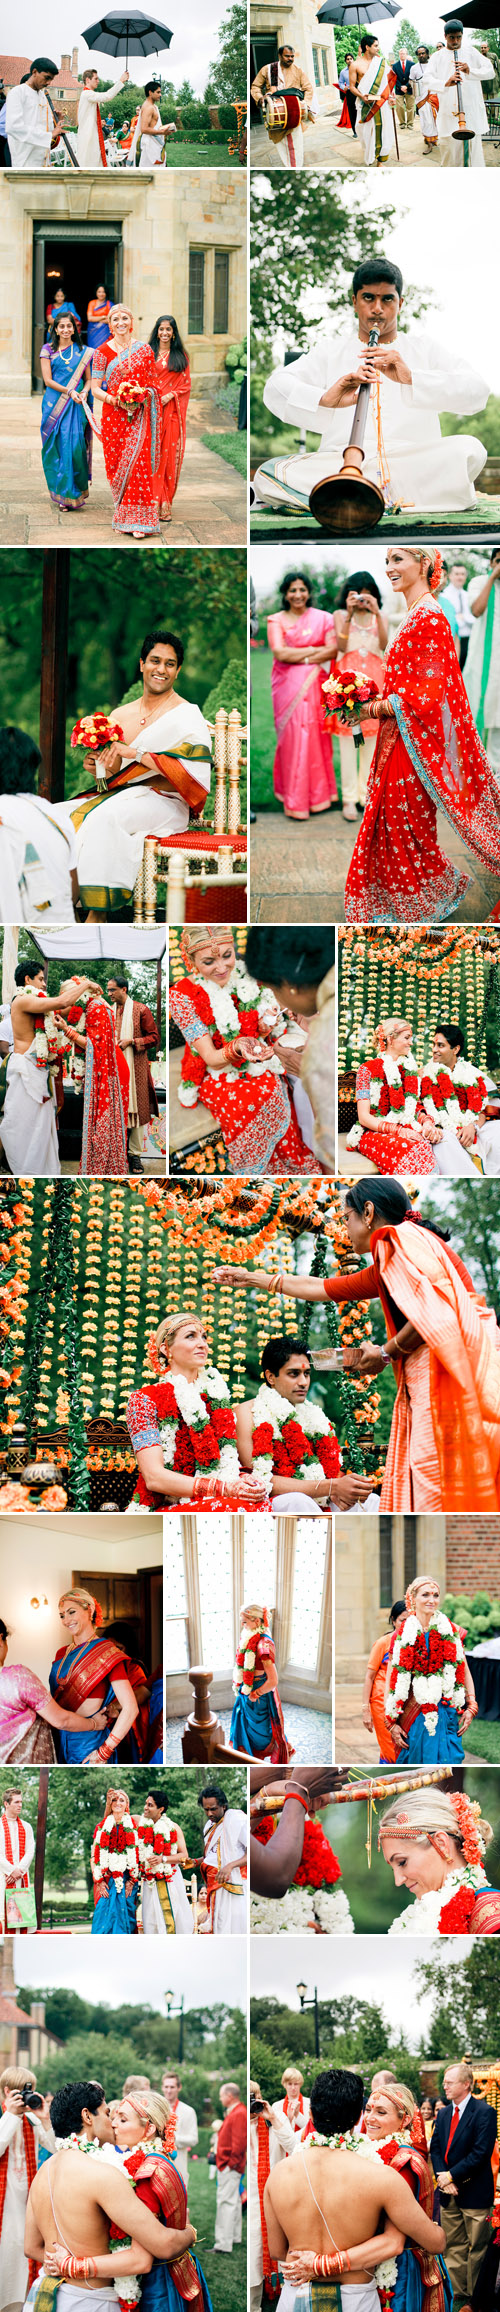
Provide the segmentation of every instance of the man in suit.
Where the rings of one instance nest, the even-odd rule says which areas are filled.
[[[491,2160],[497,2134],[496,2118],[491,2106],[472,2096],[473,2070],[466,2060],[449,2065],[444,2076],[444,2088],[449,2102],[438,2114],[430,2145],[430,2156],[440,2195],[441,2220],[446,2234],[446,2259],[453,2291],[453,2312],[470,2312],[473,2294],[490,2240],[489,2211],[493,2203],[494,2189]]]

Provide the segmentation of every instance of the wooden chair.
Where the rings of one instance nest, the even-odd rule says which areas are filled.
[[[178,926],[184,923],[186,911],[186,894],[190,889],[207,895],[203,917],[207,920],[239,920],[238,902],[242,894],[246,921],[247,837],[241,826],[240,789],[242,773],[246,768],[247,733],[238,710],[227,711],[221,707],[209,728],[214,739],[215,793],[213,820],[170,836],[152,836],[145,839],[143,859],[134,890],[134,921],[139,924],[155,923],[157,916],[157,883],[167,877],[166,921]],[[210,916],[210,894],[215,898],[216,915]],[[226,892],[233,894],[227,901],[221,896]]]

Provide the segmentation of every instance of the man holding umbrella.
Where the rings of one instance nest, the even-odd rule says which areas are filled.
[[[107,167],[107,161],[99,98],[99,74],[95,68],[89,67],[84,71],[82,91],[79,102],[76,147],[77,159],[79,167],[93,170]],[[129,80],[128,71],[124,71],[117,82],[104,92],[107,104],[111,103]]]

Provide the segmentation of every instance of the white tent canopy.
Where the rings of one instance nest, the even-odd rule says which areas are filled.
[[[166,949],[167,935],[165,927],[134,928],[118,923],[115,928],[107,925],[70,926],[66,928],[47,926],[45,930],[29,928],[34,944],[46,960],[69,959],[76,961],[108,959],[137,963],[160,960]]]

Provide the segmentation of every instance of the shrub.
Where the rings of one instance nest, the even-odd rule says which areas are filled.
[[[244,661],[232,659],[228,663],[218,682],[209,693],[204,702],[202,710],[208,721],[214,721],[216,712],[222,706],[228,713],[236,709],[240,712],[244,724],[246,723],[247,705],[247,683],[246,666]]]

